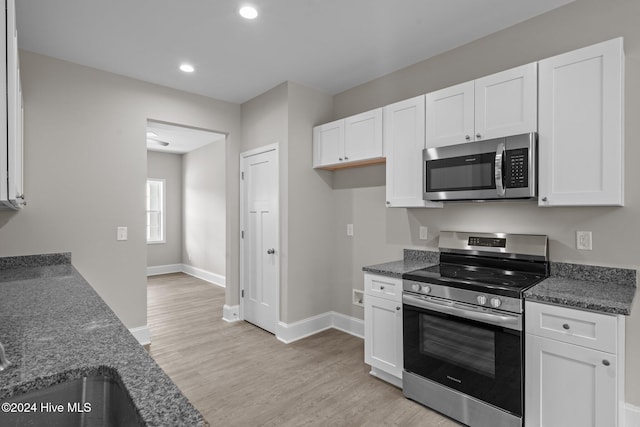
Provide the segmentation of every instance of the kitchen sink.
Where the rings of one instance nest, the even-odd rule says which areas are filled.
[[[0,425],[4,427],[21,427],[25,426],[34,427],[44,426],[79,427],[141,426],[146,425],[140,421],[136,410],[126,390],[118,380],[102,375],[93,375],[49,386],[45,388],[16,395],[2,401],[2,410],[0,414]]]

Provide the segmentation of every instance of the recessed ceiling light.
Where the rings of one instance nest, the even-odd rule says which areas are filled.
[[[181,71],[188,73],[194,72],[195,68],[191,65],[186,63],[182,63],[179,67]]]
[[[254,19],[258,16],[258,12],[257,11],[254,7],[250,6],[243,6],[239,11],[239,13],[243,18],[248,19]]]

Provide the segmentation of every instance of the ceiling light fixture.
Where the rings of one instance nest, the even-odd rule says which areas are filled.
[[[179,66],[180,70],[187,73],[191,73],[195,70],[193,66],[189,64],[185,63],[184,63]]]
[[[257,11],[254,7],[250,6],[242,6],[244,7],[240,8],[239,13],[243,18],[251,20],[251,19],[255,19],[258,15]]]
[[[170,143],[166,141],[164,141],[154,138],[147,138],[147,142],[149,143],[149,142],[157,144],[164,147],[168,146]]]

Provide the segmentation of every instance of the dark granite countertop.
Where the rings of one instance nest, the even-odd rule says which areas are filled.
[[[636,288],[636,270],[562,263],[551,263],[551,276],[537,285],[526,291],[524,295],[526,300],[553,304],[611,314],[630,315]]]
[[[413,250],[404,249],[404,258],[401,260],[379,264],[372,265],[363,267],[362,270],[366,272],[391,277],[401,278],[402,274],[434,265],[438,263],[438,253],[436,252]]]
[[[120,381],[128,392],[136,408],[141,421],[148,426],[204,426],[208,424],[172,381],[155,362],[93,289],[70,263],[70,256],[49,256],[39,265],[37,256],[4,258],[0,262],[0,341],[4,344],[7,357],[14,365],[0,374],[0,401],[24,391],[42,388],[67,380],[94,374],[106,375]]]

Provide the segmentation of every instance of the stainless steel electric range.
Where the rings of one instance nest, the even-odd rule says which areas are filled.
[[[439,241],[440,259],[439,265],[403,274],[403,342],[404,358],[403,389],[405,396],[470,426],[522,426],[523,414],[524,345],[523,324],[523,292],[549,275],[548,236],[492,233],[441,232]]]

